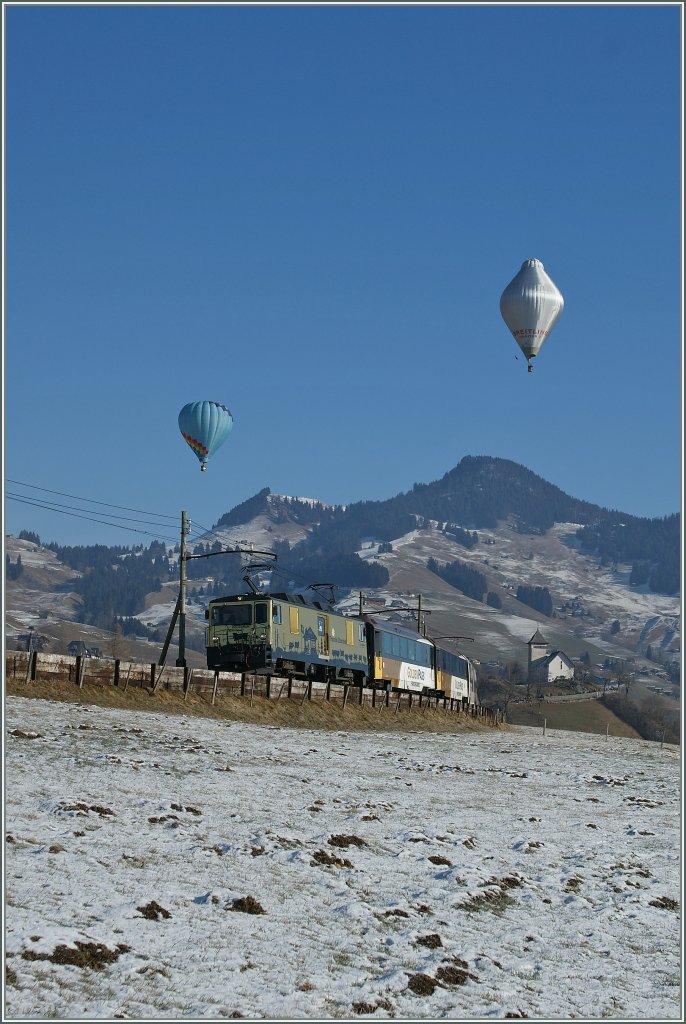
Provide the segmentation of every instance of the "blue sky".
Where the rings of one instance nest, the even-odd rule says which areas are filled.
[[[175,537],[182,508],[205,527],[261,488],[338,503],[385,498],[441,477],[466,455],[493,455],[518,462],[578,498],[637,515],[662,516],[679,510],[681,498],[681,5],[73,6],[6,5],[5,468],[6,484],[6,533],[29,529],[60,543],[149,543],[150,537],[14,501],[8,495],[78,505],[49,491],[88,498],[93,516],[112,504],[165,516]],[[525,258],[540,258],[565,297],[565,311],[530,372],[499,313],[499,297]],[[186,401],[222,401],[234,413],[234,431],[204,472],[178,432],[177,414]]]

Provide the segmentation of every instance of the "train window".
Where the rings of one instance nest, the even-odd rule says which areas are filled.
[[[255,606],[255,622],[260,624],[267,623],[267,603],[257,603]]]
[[[234,604],[214,605],[212,608],[212,625],[247,625],[252,623],[252,606],[248,603],[242,603],[240,604]]]
[[[364,642],[366,637],[365,628],[364,623],[358,623],[358,638],[360,642]]]
[[[299,623],[299,609],[291,606],[289,606],[289,628],[291,633],[298,634],[300,630]]]
[[[346,644],[349,645],[353,644],[354,634],[354,623],[350,620],[346,620],[345,624],[346,632]]]
[[[282,621],[281,606],[277,604],[274,604],[273,609],[272,619],[275,624],[281,624]]]
[[[318,615],[317,618],[317,631],[320,636],[323,636],[325,633],[325,621],[324,616]]]

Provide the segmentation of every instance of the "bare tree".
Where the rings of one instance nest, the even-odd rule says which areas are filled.
[[[112,632],[109,645],[110,654],[114,660],[127,658],[129,654],[128,644],[124,636],[123,628],[120,622],[117,622]]]

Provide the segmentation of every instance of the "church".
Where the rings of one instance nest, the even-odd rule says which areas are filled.
[[[560,679],[569,680],[574,677],[574,666],[571,658],[561,651],[557,650],[548,653],[548,643],[538,629],[528,643],[528,680],[534,682],[548,684]]]

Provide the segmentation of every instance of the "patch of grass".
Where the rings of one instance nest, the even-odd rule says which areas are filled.
[[[369,1003],[362,1001],[353,1002],[352,1007],[353,1011],[357,1014],[372,1014],[378,1009],[383,1009],[389,1012],[393,1011],[393,1007],[389,1000],[383,998],[379,998],[373,1003]]]
[[[460,909],[470,912],[490,911],[501,914],[513,901],[508,894],[508,890],[522,886],[522,880],[515,876],[506,876],[500,879],[491,879],[481,884],[485,891],[476,894],[461,903],[455,905],[456,909]]]
[[[591,700],[554,703],[509,704],[507,714],[507,719],[509,724],[543,727],[544,718],[546,722],[546,728],[599,734],[605,736],[608,725],[610,736],[640,738],[640,733],[624,722],[597,699]]]
[[[661,909],[677,911],[679,908],[679,902],[669,897],[663,896],[653,900],[649,901],[649,905]]]
[[[318,850],[313,855],[312,866],[318,864],[328,866],[353,868],[354,866],[351,861],[345,858],[337,857],[322,850]]]
[[[16,677],[6,678],[6,694],[16,696],[123,709],[152,711],[187,717],[195,716],[216,720],[227,720],[308,729],[385,732],[419,732],[448,733],[485,732],[504,728],[489,726],[485,721],[456,713],[447,714],[439,710],[403,710],[398,714],[379,712],[379,708],[348,703],[344,708],[340,702],[318,699],[301,704],[300,699],[269,699],[254,695],[251,705],[250,699],[220,694],[212,706],[210,689],[202,693],[189,692],[186,699],[181,691],[169,691],[159,688],[153,693],[151,687],[131,686],[127,688],[85,683],[81,688],[66,680],[47,681],[41,679],[25,682]]]

